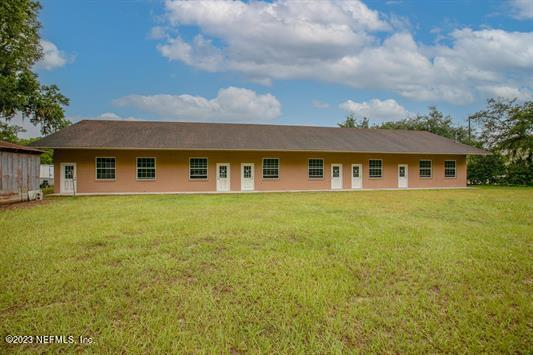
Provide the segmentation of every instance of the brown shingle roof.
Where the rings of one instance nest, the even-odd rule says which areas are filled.
[[[26,146],[19,145],[4,141],[0,141],[0,151],[6,151],[23,153],[30,154],[40,154],[44,152],[38,149]]]
[[[33,146],[51,148],[105,148],[130,149],[218,150],[255,150],[288,151],[347,152],[405,153],[458,154],[487,154],[486,151],[452,141],[428,132],[403,130],[361,129],[326,127],[247,124],[136,121],[84,120],[35,142]]]

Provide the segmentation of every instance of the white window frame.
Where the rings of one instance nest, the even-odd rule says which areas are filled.
[[[189,174],[188,172],[189,180],[192,181],[207,181],[209,177],[209,161],[207,157],[190,157],[189,160]],[[206,177],[204,178],[192,178],[191,175],[191,160],[194,159],[205,159],[207,162],[206,173]]]
[[[433,176],[433,165],[432,160],[428,159],[420,159],[419,162],[418,166],[419,172],[419,178],[424,179],[431,179]],[[428,169],[426,168],[421,168],[420,164],[421,164],[422,161],[429,161],[430,163],[430,175],[428,176],[422,176],[421,173],[421,169]]]
[[[117,175],[117,160],[115,156],[96,156],[95,159],[95,180],[98,181],[116,181]],[[97,159],[100,159],[98,158],[112,159],[110,158],[114,159],[115,163],[114,172],[115,170],[115,178],[110,179],[98,178],[98,173],[97,175],[98,168],[97,163]]]
[[[139,181],[153,181],[157,179],[157,159],[156,157],[142,156],[140,157],[136,157],[136,180]],[[139,159],[154,159],[154,178],[139,178],[138,171],[139,171],[138,160]]]
[[[384,174],[383,173],[383,159],[369,159],[368,162],[368,175],[369,179],[382,179]],[[381,166],[380,168],[381,172],[380,176],[372,176],[371,174],[371,170],[374,169],[378,169],[376,168],[372,168],[370,162],[371,161],[379,161],[381,162]]]
[[[324,180],[325,176],[324,171],[325,163],[323,158],[308,158],[308,179],[313,180]],[[320,177],[310,176],[310,168],[311,170],[310,164],[310,160],[318,160],[322,161],[322,176]],[[315,169],[319,169],[317,168],[312,168]]]
[[[449,160],[444,160],[444,177],[447,179],[452,179],[457,178],[457,165],[456,160],[452,160],[448,159]],[[454,163],[454,176],[446,176],[446,162],[451,162],[453,161]]]
[[[280,158],[276,157],[263,157],[262,160],[261,173],[262,171],[262,179],[265,180],[279,180],[281,175],[280,171],[281,163]],[[276,159],[278,162],[278,166],[277,168],[278,172],[277,177],[265,177],[264,172],[264,163],[265,159]]]

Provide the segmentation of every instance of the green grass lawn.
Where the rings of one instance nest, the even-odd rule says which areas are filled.
[[[27,208],[0,210],[0,334],[0,352],[35,351],[154,352],[273,352],[280,353],[353,352],[531,352],[533,348],[533,188],[474,188],[465,190],[372,191],[364,192],[137,196],[50,198],[50,203]],[[93,345],[8,345],[3,340],[5,335],[81,335],[93,337]]]

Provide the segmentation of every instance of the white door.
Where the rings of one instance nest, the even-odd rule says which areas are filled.
[[[244,191],[253,191],[255,187],[254,178],[254,164],[252,163],[242,163],[241,166],[241,190]]]
[[[362,164],[352,164],[352,189],[361,189],[362,187]]]
[[[343,188],[342,177],[342,164],[332,164],[331,167],[331,189],[341,189]]]
[[[408,188],[408,165],[406,164],[399,164],[398,167],[398,187],[401,188]]]
[[[75,193],[76,183],[76,163],[61,163],[60,166],[61,167],[60,172],[61,176],[60,177],[60,193],[71,194]]]
[[[230,191],[230,164],[228,163],[217,163],[216,166],[216,188],[218,192],[225,192]]]

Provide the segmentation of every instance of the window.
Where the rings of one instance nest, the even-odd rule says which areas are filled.
[[[335,178],[339,178],[340,176],[340,167],[338,165],[334,165],[332,168],[332,177]]]
[[[352,177],[355,178],[359,178],[360,176],[360,169],[359,165],[353,165],[352,168]]]
[[[372,178],[381,178],[382,176],[382,160],[369,160],[369,177]]]
[[[432,161],[430,160],[420,160],[419,163],[419,176],[425,178],[431,178],[432,176]]]
[[[405,166],[400,166],[399,169],[399,177],[406,177],[406,170]]]
[[[142,158],[137,158],[137,179],[140,180],[154,180],[156,177],[156,165],[155,158],[141,157]]]
[[[64,179],[73,179],[74,175],[74,166],[72,165],[65,165],[64,168]]]
[[[309,159],[308,162],[308,177],[312,179],[315,178],[323,178],[324,174],[324,164],[323,159]]]
[[[227,177],[227,165],[220,165],[218,169],[219,177],[221,179],[226,179]]]
[[[252,177],[252,166],[250,165],[244,165],[243,170],[243,177],[246,179],[251,179]]]
[[[190,158],[190,162],[189,166],[190,170],[190,174],[189,175],[190,179],[207,179],[208,177],[208,159],[206,158]]]
[[[96,157],[96,180],[114,180],[116,171],[115,157]]]
[[[456,161],[454,160],[446,160],[444,163],[445,177],[450,178],[455,178],[456,176]]]
[[[279,159],[277,158],[264,158],[263,161],[263,178],[266,179],[274,179],[279,178]]]

